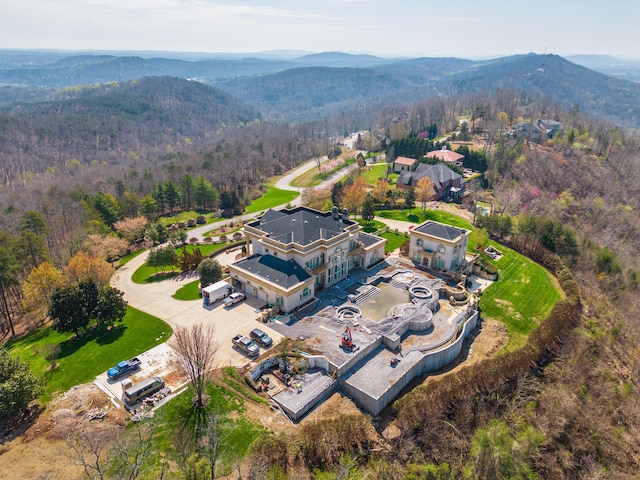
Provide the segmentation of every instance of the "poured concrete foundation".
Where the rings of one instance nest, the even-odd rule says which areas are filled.
[[[372,280],[380,288],[359,288],[355,285],[343,304],[327,306],[316,313],[288,324],[273,323],[272,328],[291,338],[304,338],[305,349],[317,354],[299,353],[307,358],[311,368],[305,373],[296,375],[287,387],[271,397],[293,421],[299,420],[336,390],[340,389],[367,412],[376,415],[390,403],[415,377],[446,366],[460,354],[464,339],[476,325],[478,314],[475,302],[459,306],[453,305],[446,298],[438,300],[438,293],[442,286],[436,279],[428,279],[423,274],[405,271],[394,271],[389,275],[376,275]],[[273,368],[277,361],[270,359],[255,367],[250,376],[256,380],[263,371]],[[341,347],[341,336],[348,325],[356,349],[348,350]],[[363,299],[359,306],[355,306],[355,298]],[[368,312],[378,313],[374,319]]]

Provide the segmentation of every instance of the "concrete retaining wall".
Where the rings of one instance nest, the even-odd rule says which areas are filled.
[[[374,398],[346,383],[341,382],[341,389],[359,405],[372,415],[377,415],[400,394],[403,389],[416,377],[441,368],[452,362],[461,352],[465,337],[475,328],[479,313],[475,311],[465,322],[461,333],[455,341],[439,350],[422,353],[415,351],[410,352],[404,356],[404,361],[411,361],[415,362],[405,374],[392,385],[378,398]],[[419,355],[423,358],[415,358]]]
[[[442,368],[454,360],[461,352],[464,339],[476,326],[478,315],[477,311],[465,322],[462,332],[454,342],[438,350],[429,352],[425,354],[424,358],[421,362],[422,366],[422,373],[425,373]]]
[[[331,364],[337,369],[337,377],[340,377],[345,374],[359,362],[370,355],[372,352],[382,344],[383,338],[384,337],[380,336],[370,344],[366,347],[360,350],[353,355],[348,361],[343,364],[339,366]]]
[[[323,390],[316,396],[310,397],[307,403],[298,410],[294,411],[287,407],[287,405],[277,402],[280,407],[287,415],[290,418],[294,421],[300,420],[319,404],[327,399],[331,395],[339,389],[340,383],[332,380],[327,377],[327,381],[332,383],[327,388]]]

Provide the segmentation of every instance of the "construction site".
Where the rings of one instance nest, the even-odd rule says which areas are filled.
[[[247,378],[254,386],[268,394],[274,406],[294,422],[300,420],[334,392],[340,391],[367,413],[377,416],[416,377],[441,368],[452,362],[460,353],[465,339],[476,325],[478,314],[476,295],[464,287],[465,281],[454,286],[409,264],[399,261],[394,265],[388,265],[376,272],[355,272],[346,279],[318,295],[318,299],[299,314],[286,316],[270,323],[269,327],[286,337],[295,340],[295,348],[283,348],[259,363],[250,365]]]

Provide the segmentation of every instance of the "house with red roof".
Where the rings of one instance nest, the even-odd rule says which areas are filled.
[[[437,159],[448,163],[457,165],[462,167],[462,162],[465,156],[450,150],[443,146],[441,150],[436,150],[429,152],[425,155],[426,158]]]

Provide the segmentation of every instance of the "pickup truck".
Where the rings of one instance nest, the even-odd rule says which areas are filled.
[[[110,379],[115,379],[122,376],[126,374],[140,369],[141,361],[136,357],[129,360],[125,360],[120,362],[115,366],[111,368],[107,371],[107,377]]]
[[[232,343],[237,347],[242,350],[245,354],[251,357],[256,357],[259,353],[259,347],[251,339],[240,334],[238,334],[232,338]]]
[[[238,303],[246,298],[245,294],[240,292],[236,292],[231,294],[223,300],[223,304],[226,306],[230,306],[235,304]]]

